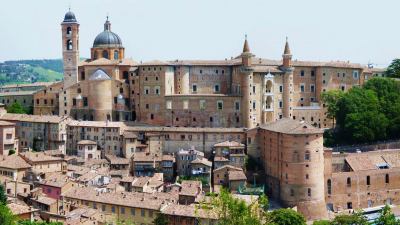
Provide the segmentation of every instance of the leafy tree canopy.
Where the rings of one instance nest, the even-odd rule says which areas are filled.
[[[400,138],[400,82],[389,78],[372,78],[361,87],[354,87],[345,93],[340,93],[336,91],[330,91],[323,93],[321,97],[328,107],[327,111],[328,117],[332,118],[334,113],[337,121],[337,126],[334,132],[328,132],[325,138],[325,142],[328,147],[338,143],[348,144],[372,142],[383,140]]]
[[[285,225],[289,224],[294,225],[305,225],[306,223],[305,219],[302,215],[295,211],[291,209],[279,209],[271,212],[270,217],[272,224],[277,225]]]
[[[27,110],[25,109],[24,108],[20,103],[16,102],[15,102],[6,108],[7,112],[8,113],[25,114],[27,114]]]
[[[6,204],[0,204],[0,224],[3,225],[15,225],[17,221],[17,217],[13,215],[13,214],[9,208],[8,208]]]
[[[400,59],[394,59],[387,69],[386,68],[385,74],[386,76],[394,78],[400,78]]]
[[[0,184],[0,204],[2,205],[6,205],[7,203],[7,197],[5,191],[4,186]]]

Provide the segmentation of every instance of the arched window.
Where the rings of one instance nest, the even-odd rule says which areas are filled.
[[[81,88],[78,88],[77,91],[77,93],[81,93]]]
[[[370,182],[370,176],[367,176],[366,179],[366,184],[368,185],[372,184]]]
[[[72,33],[72,28],[71,27],[67,27],[66,33],[67,35],[71,35]]]
[[[308,197],[311,197],[311,188],[308,188]]]
[[[351,178],[349,176],[347,179],[347,186],[350,187],[351,187]]]
[[[118,50],[115,50],[114,53],[114,59],[117,60],[119,59],[119,54]]]
[[[66,46],[67,48],[67,50],[72,50],[73,46],[72,44],[72,40],[67,40]]]
[[[266,93],[271,93],[273,90],[273,85],[271,80],[268,80],[265,87]]]
[[[388,184],[389,182],[389,174],[386,174],[385,177],[385,183]]]
[[[108,59],[109,57],[108,51],[106,50],[105,49],[102,53],[102,57]]]
[[[330,195],[332,192],[332,184],[331,179],[328,179],[327,182],[327,193]]]
[[[120,93],[123,94],[123,88],[120,88]]]
[[[306,151],[304,157],[305,160],[308,161],[309,161],[311,156],[310,157],[310,152],[308,151]]]

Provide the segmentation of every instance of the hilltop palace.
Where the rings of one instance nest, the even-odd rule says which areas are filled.
[[[337,212],[346,209],[365,208],[385,204],[398,204],[400,165],[395,159],[400,156],[398,150],[375,151],[362,153],[338,153],[323,147],[323,129],[332,127],[332,121],[326,117],[326,108],[320,98],[322,92],[335,89],[346,91],[355,86],[359,86],[374,76],[382,76],[384,70],[347,62],[316,62],[292,60],[292,52],[286,39],[281,60],[272,60],[255,57],[246,38],[241,52],[237,57],[221,60],[185,60],[138,62],[126,58],[122,40],[112,29],[109,19],[104,22],[104,30],[95,37],[89,59],[80,62],[79,47],[79,24],[73,12],[68,11],[61,24],[64,81],[50,84],[22,85],[0,87],[0,100],[6,105],[16,102],[33,106],[33,116],[0,112],[0,130],[11,134],[15,141],[3,141],[0,145],[0,153],[6,155],[11,148],[19,150],[20,157],[38,171],[37,157],[30,156],[26,149],[47,150],[57,150],[69,156],[78,156],[87,163],[87,159],[107,160],[111,175],[125,170],[132,181],[121,180],[127,191],[134,189],[133,183],[148,176],[154,177],[154,171],[162,171],[166,180],[174,180],[174,174],[203,174],[211,183],[210,191],[217,185],[227,186],[235,193],[247,182],[244,157],[251,157],[262,166],[263,174],[261,178],[267,194],[277,199],[285,206],[295,207],[310,220],[328,217],[328,211]],[[131,216],[141,221],[143,217],[136,218],[135,214],[122,213],[118,207],[144,208],[145,203],[133,205],[135,201],[114,203],[83,188],[78,192],[65,192],[64,201],[85,205],[97,209],[96,202],[106,204],[105,211],[115,214],[115,206],[119,218]],[[165,213],[172,222],[176,215],[163,206],[169,200],[154,201],[150,213]],[[174,207],[178,209],[189,205],[195,200],[182,194]],[[4,161],[0,161],[0,169],[8,168]],[[158,187],[152,186],[152,192],[160,192]],[[108,192],[111,198],[122,198],[120,194],[113,197]],[[59,159],[68,164],[66,158]],[[177,164],[176,172],[173,165]]]

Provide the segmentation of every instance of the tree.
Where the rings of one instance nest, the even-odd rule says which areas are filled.
[[[5,191],[4,186],[0,184],[0,205],[6,205],[7,203],[7,197]]]
[[[395,78],[400,78],[400,59],[394,59],[390,65],[389,65],[384,74],[386,75],[384,76]]]
[[[346,215],[347,214],[337,215],[331,223],[333,225],[369,225],[369,224],[365,216],[363,216],[361,212],[355,212],[357,213]]]
[[[400,220],[398,220],[396,219],[394,214],[392,213],[391,209],[388,205],[384,205],[386,206],[381,210],[380,215],[374,222],[374,224],[379,225],[396,225],[400,224]]]
[[[358,87],[352,87],[337,103],[339,109],[336,115],[337,119],[337,123],[341,137],[342,138],[354,143],[375,141],[385,139],[387,136],[388,121],[385,115],[379,111],[380,107],[379,99],[374,91]]]
[[[0,204],[0,224],[3,225],[15,225],[17,221],[17,217],[13,215],[13,214],[9,208],[8,208],[6,204]]]
[[[321,98],[322,102],[326,105],[327,109],[327,118],[332,119],[333,121],[333,125],[335,125],[335,121],[336,115],[339,109],[337,104],[339,100],[343,97],[344,94],[345,93],[339,90],[329,90],[331,91],[324,92],[321,94]]]
[[[19,220],[18,225],[61,225],[64,223],[58,222],[52,222],[36,221],[32,221],[27,220],[23,221],[20,221]]]
[[[153,222],[156,225],[168,225],[168,220],[166,216],[164,214],[161,213],[157,214],[157,215]]]
[[[14,149],[10,149],[8,155],[12,155],[15,154],[15,150]]]
[[[265,196],[259,201],[254,201],[248,204],[243,200],[236,198],[230,193],[225,189],[221,189],[221,190],[218,196],[214,195],[211,196],[211,202],[202,203],[202,208],[206,209],[215,214],[219,216],[218,221],[218,225],[229,225],[233,224],[238,225],[245,225],[249,224],[256,225],[260,225],[265,224],[264,221],[269,221],[267,216],[268,212],[264,210],[267,206],[268,202]]]
[[[385,115],[389,122],[387,133],[387,137],[394,138],[400,138],[400,123],[399,125],[400,119],[400,82],[393,79],[381,78],[373,78],[367,82],[364,86],[365,89],[374,91],[378,97],[379,105],[379,111]]]
[[[27,112],[21,104],[17,102],[14,102],[14,103],[7,107],[7,113],[26,114],[27,114]]]
[[[304,217],[299,213],[291,209],[279,209],[272,211],[270,214],[270,218],[272,222],[272,224],[277,225],[288,225],[286,224],[295,225],[305,225],[306,223],[306,221]]]
[[[328,220],[317,220],[319,221],[315,221],[314,220],[313,225],[331,225],[331,222]]]

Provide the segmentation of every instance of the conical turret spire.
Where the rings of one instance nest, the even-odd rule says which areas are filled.
[[[249,45],[247,39],[247,33],[245,36],[245,40],[243,48],[243,53],[249,53],[250,51]]]
[[[286,37],[286,41],[284,50],[284,54],[286,55],[290,55],[291,53],[291,52],[288,41],[288,37]]]

